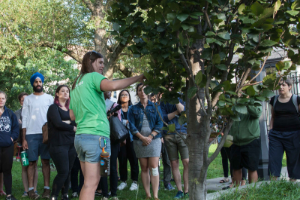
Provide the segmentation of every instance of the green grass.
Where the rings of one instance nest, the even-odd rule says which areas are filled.
[[[18,199],[30,199],[21,197],[24,191],[21,174],[21,163],[14,161],[13,166],[12,174],[13,178],[13,195]],[[123,191],[119,191],[117,192],[119,199],[126,199],[130,200],[137,199],[145,199],[145,193],[141,181],[139,174],[139,188],[138,192],[134,192],[128,191],[131,183],[131,179],[127,181],[128,185]],[[215,178],[219,177],[223,177],[222,162],[220,153],[215,160],[210,164],[207,174],[207,179]],[[177,190],[171,191],[165,191],[161,183],[161,189],[159,192],[159,198],[163,200],[173,199],[176,194]],[[43,191],[43,178],[41,168],[39,167],[38,189],[38,193],[41,195]],[[209,153],[209,157],[214,152],[218,145],[211,145]],[[50,182],[51,186],[54,178],[56,175],[56,171],[51,171],[51,178]],[[161,164],[160,171],[160,179],[164,178],[163,177],[163,168]],[[183,166],[180,161],[180,169],[181,175],[183,170]],[[283,164],[286,166],[286,161],[284,156]],[[130,174],[130,166],[128,162],[129,172]],[[175,188],[175,184],[173,181],[172,184]],[[100,197],[96,197],[96,199],[100,199]],[[71,195],[71,189],[69,193]],[[40,166],[40,162],[39,165]]]
[[[269,183],[264,183],[262,184],[258,187],[252,187],[247,189],[241,190],[234,190],[233,192],[226,194],[221,195],[218,199],[219,200],[233,200],[231,199],[238,200],[270,200],[268,199],[277,200],[291,200],[300,199],[300,189],[298,184],[296,184],[286,181],[282,180],[280,181],[272,181]]]

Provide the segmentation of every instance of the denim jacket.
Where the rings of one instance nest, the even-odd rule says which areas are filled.
[[[175,124],[175,128],[177,132],[185,134],[187,133],[187,123],[180,125],[178,121],[179,117],[177,116],[176,116],[171,120],[168,119],[168,114],[169,114],[177,110],[176,105],[168,103],[161,102],[161,104],[160,104],[163,115],[163,117],[164,121],[170,125],[171,124]],[[184,104],[184,111],[186,111],[186,106],[185,102],[181,99],[179,97],[179,101],[183,106]],[[167,131],[163,131],[163,135],[170,134],[170,135],[174,135],[177,133],[168,133]]]
[[[121,120],[123,124],[129,131],[130,140],[132,143],[133,139],[133,136],[131,132],[130,133],[130,128],[129,123],[127,125],[127,120],[129,121],[128,118],[128,113],[131,106],[128,107],[127,115],[127,119],[126,121],[126,119],[122,110],[123,109],[119,109],[121,110]]]
[[[130,107],[128,111],[128,118],[130,126],[130,130],[133,136],[134,141],[140,139],[135,135],[139,132],[140,132],[142,128],[144,112],[144,108],[140,101],[139,103],[135,105]],[[152,131],[154,131],[158,133],[155,137],[154,139],[159,138],[161,138],[161,130],[163,126],[163,122],[161,120],[159,115],[156,110],[155,106],[152,102],[148,100],[148,104],[145,109],[146,115],[149,122],[149,125]],[[158,110],[162,117],[162,112],[159,106],[158,105]]]

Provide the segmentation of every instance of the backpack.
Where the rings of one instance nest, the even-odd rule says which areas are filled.
[[[292,96],[292,100],[298,114],[299,114],[299,109],[297,101],[297,97],[299,96],[293,94]],[[279,95],[275,95],[273,105],[273,110],[275,107],[275,105],[278,99]]]

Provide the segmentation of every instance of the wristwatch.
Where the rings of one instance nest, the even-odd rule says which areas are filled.
[[[151,133],[150,135],[153,137],[152,139],[154,139],[155,136]]]

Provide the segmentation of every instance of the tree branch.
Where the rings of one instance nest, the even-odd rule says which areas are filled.
[[[132,77],[133,76],[133,72],[131,71],[122,64],[121,63],[117,63],[119,64],[116,64],[115,68],[120,71],[127,77]]]
[[[270,52],[269,52],[267,57],[265,59],[263,65],[262,64],[260,71],[248,82],[250,83],[261,73],[264,67],[267,60],[270,55]]]
[[[204,12],[206,19],[207,22],[209,26],[211,31],[213,30],[212,25],[209,18],[207,11],[207,10],[209,6],[208,7],[208,2],[206,2],[206,6]]]

